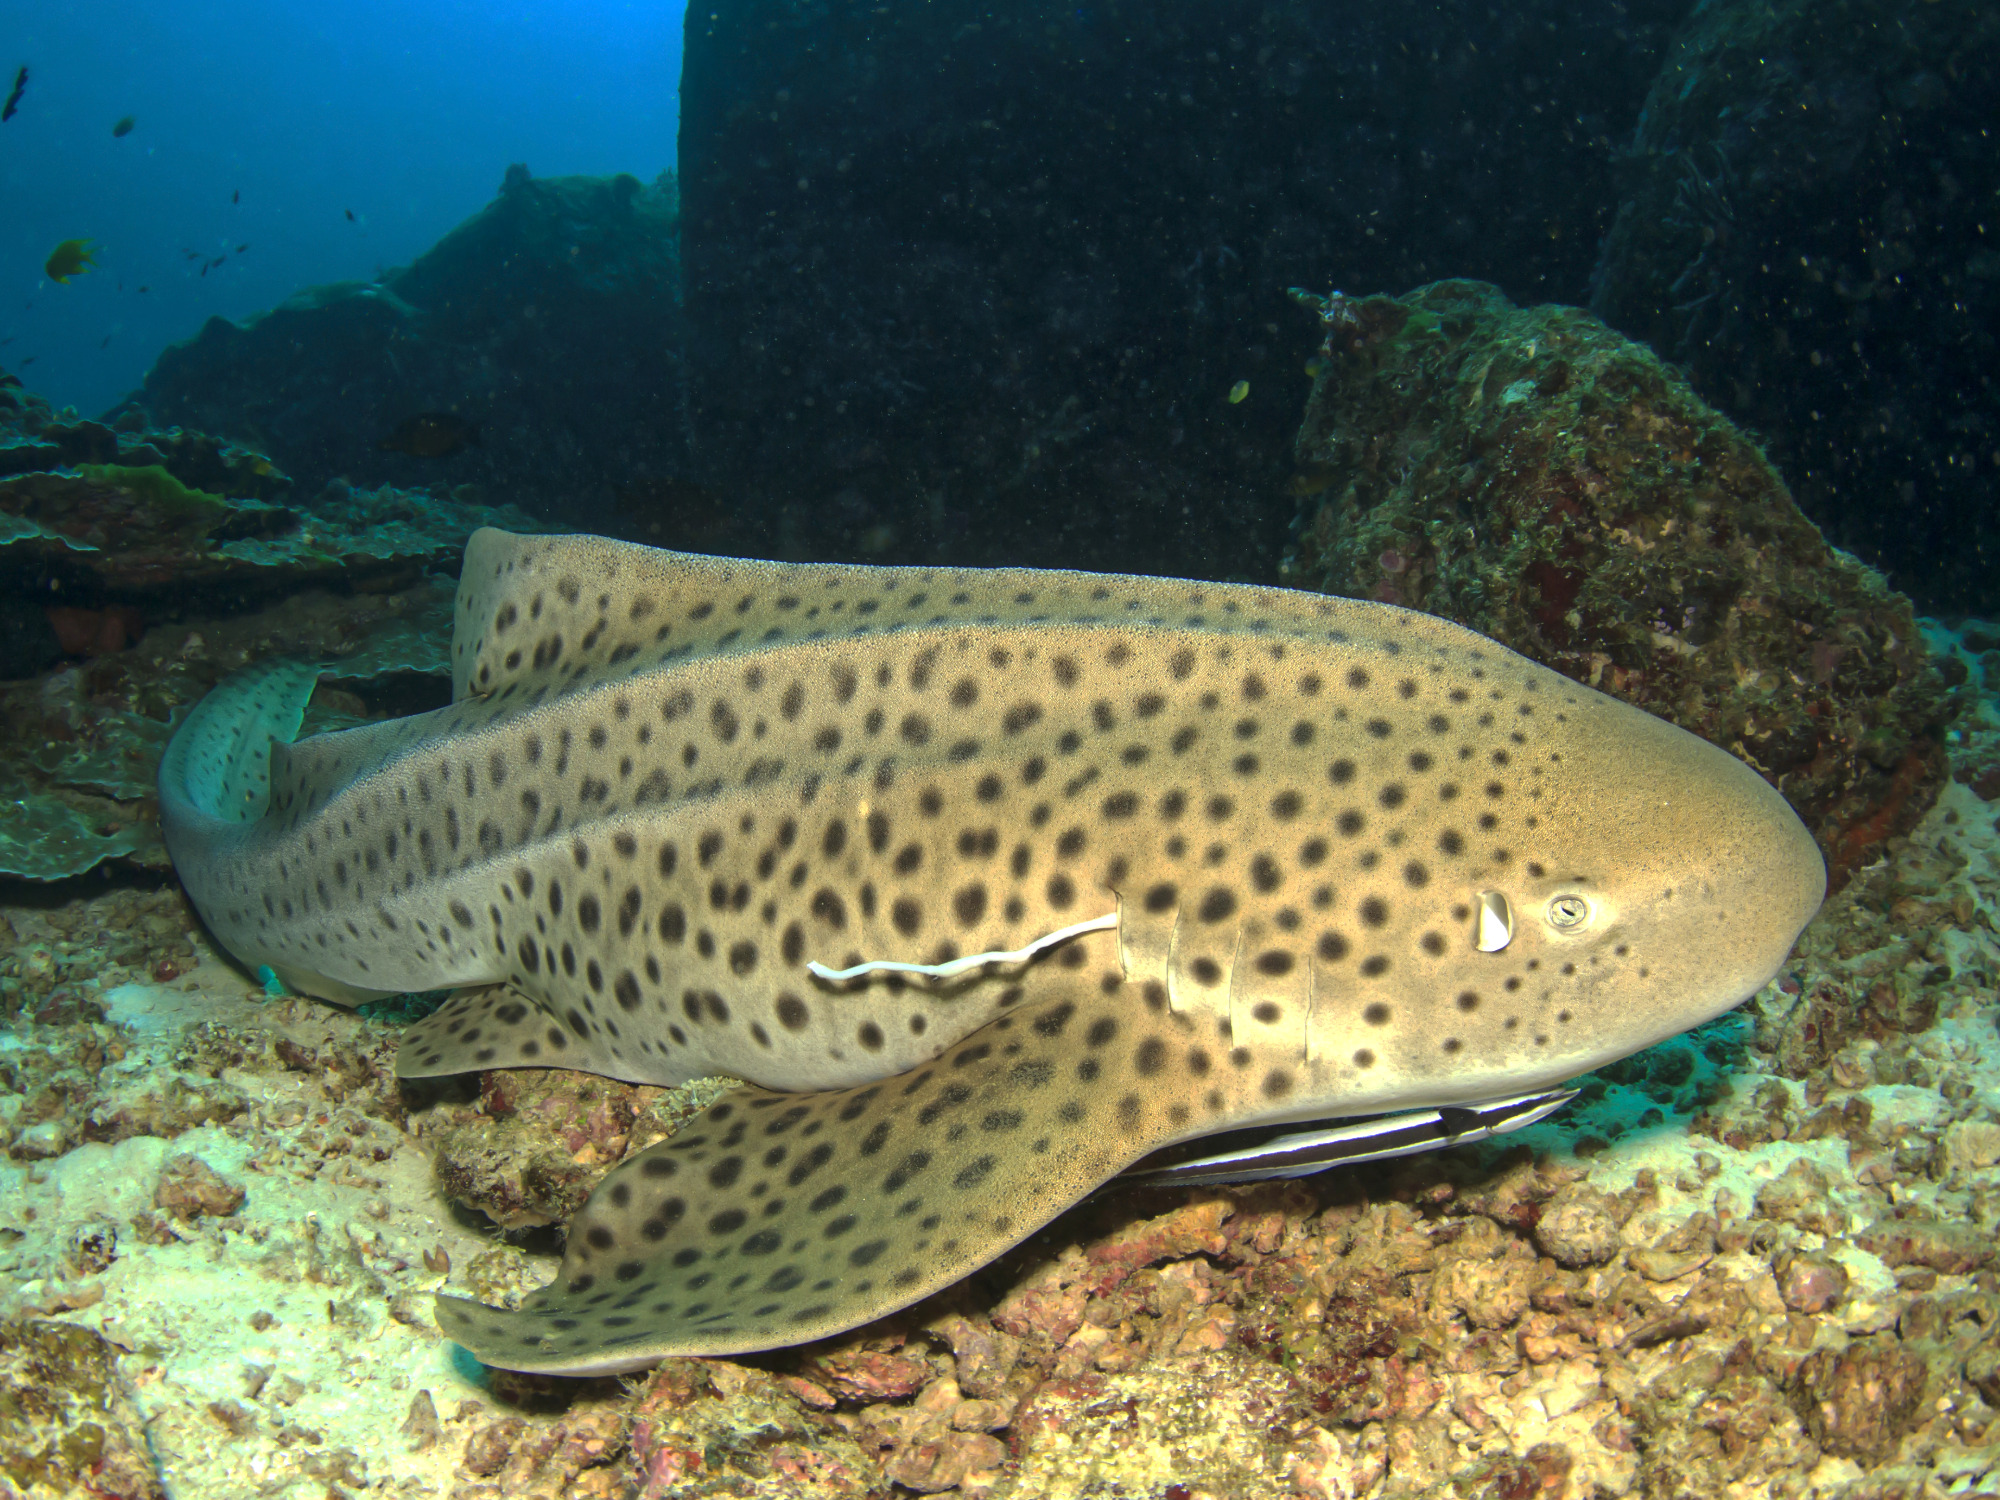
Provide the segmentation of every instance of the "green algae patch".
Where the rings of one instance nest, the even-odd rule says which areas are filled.
[[[1292,585],[1398,604],[1448,617],[1731,750],[1780,788],[1816,835],[1838,883],[1921,817],[1943,784],[1949,702],[1906,600],[1873,571],[1825,542],[1758,445],[1697,396],[1680,373],[1583,310],[1556,306],[1519,308],[1486,283],[1444,280],[1400,297],[1315,299],[1327,338],[1294,455],[1313,485],[1284,574]]]
[[[178,528],[204,535],[222,522],[231,512],[231,507],[222,497],[185,485],[162,465],[126,466],[102,464],[77,464],[76,473],[94,483],[116,487],[153,507],[160,518]]]
[[[146,1444],[142,1417],[117,1367],[114,1351],[96,1331],[60,1322],[40,1319],[0,1322],[0,1479],[28,1495],[103,1495],[128,1500],[152,1500],[165,1495]]]

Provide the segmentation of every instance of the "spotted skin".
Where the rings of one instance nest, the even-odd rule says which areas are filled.
[[[1778,795],[1731,756],[1444,621],[1383,605],[1252,588],[1064,573],[855,569],[696,558],[592,538],[524,538],[482,530],[469,545],[458,599],[451,708],[270,750],[268,807],[253,804],[265,731],[244,688],[169,749],[207,774],[161,784],[170,848],[204,919],[233,953],[327,997],[457,986],[462,993],[404,1039],[401,1075],[553,1064],[659,1085],[720,1072],[757,1085],[606,1179],[572,1230],[562,1276],[517,1315],[442,1300],[445,1328],[490,1363],[558,1372],[633,1368],[667,1354],[768,1348],[849,1328],[965,1274],[1141,1155],[1177,1141],[1261,1122],[1480,1100],[1550,1085],[1710,1018],[1769,979],[1824,892],[1818,851]],[[1050,931],[1109,912],[1117,929],[951,981],[811,978],[805,963],[923,962],[1018,949]],[[930,1162],[926,1211],[899,1212],[904,1184],[864,1146],[882,1128]],[[1512,913],[1513,939],[1495,953],[1475,946],[1479,895],[1496,891]],[[865,1240],[824,1233],[847,1211]],[[805,1193],[800,1153],[826,1152]]]
[[[1154,1049],[1194,1045],[1197,1023],[1125,994],[1114,938],[1091,936],[1068,948],[1029,1001],[913,1072],[851,1089],[802,1094],[750,1088],[732,1093],[678,1135],[631,1158],[601,1184],[572,1224],[559,1278],[511,1313],[452,1296],[438,1299],[439,1326],[478,1355],[505,1365],[577,1373],[621,1370],[659,1358],[666,1329],[675,1344],[709,1351],[791,1344],[864,1308],[887,1311],[952,1283],[1041,1226],[1158,1143],[1201,1122],[1253,1107],[1260,1081],[1249,1069],[1221,1067],[1199,1097],[1163,1105],[1150,1085]]]

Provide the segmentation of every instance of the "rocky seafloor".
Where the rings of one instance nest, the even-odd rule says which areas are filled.
[[[510,1073],[418,1095],[389,1072],[399,1020],[268,995],[208,946],[175,889],[134,876],[95,889],[14,887],[0,976],[0,1296],[0,1496],[355,1497],[1035,1496],[1240,1497],[1932,1496],[2000,1492],[2000,1001],[1999,632],[1971,625],[1928,638],[1967,664],[1950,784],[1937,806],[1826,906],[1779,979],[1732,1016],[1596,1075],[1565,1114],[1510,1141],[1273,1186],[1100,1195],[960,1286],[845,1338],[757,1357],[676,1360],[624,1381],[527,1378],[483,1370],[437,1334],[428,1295],[440,1286],[504,1301],[554,1274],[552,1233],[610,1165],[674,1128],[700,1097],[561,1074]]]

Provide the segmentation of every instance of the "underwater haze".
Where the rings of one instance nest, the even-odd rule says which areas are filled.
[[[0,134],[0,359],[56,402],[96,414],[133,391],[165,343],[191,336],[210,315],[244,318],[311,284],[363,278],[409,261],[492,197],[509,162],[527,162],[538,175],[631,172],[649,179],[673,163],[683,6],[612,1],[487,5],[461,0],[274,5],[208,0],[166,6],[94,0],[79,4],[0,9],[0,87],[29,68],[18,110]],[[43,273],[51,249],[71,237],[97,242],[97,270],[58,285]]]

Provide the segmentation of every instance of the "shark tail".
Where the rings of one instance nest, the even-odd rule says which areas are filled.
[[[290,659],[279,659],[255,665],[226,679],[200,701],[174,735],[160,764],[159,789],[167,842],[179,862],[181,837],[199,837],[207,824],[240,825],[257,822],[267,809],[270,791],[271,747],[274,741],[288,744],[296,737],[319,675],[318,665]]]
[[[225,679],[196,705],[174,734],[163,757],[158,778],[162,827],[169,852],[194,904],[206,917],[223,889],[228,862],[244,848],[269,806],[275,746],[288,746],[297,735],[321,671],[316,664],[278,658],[252,666]],[[277,964],[270,969],[287,988],[352,1005],[379,998],[396,991],[373,990]]]

